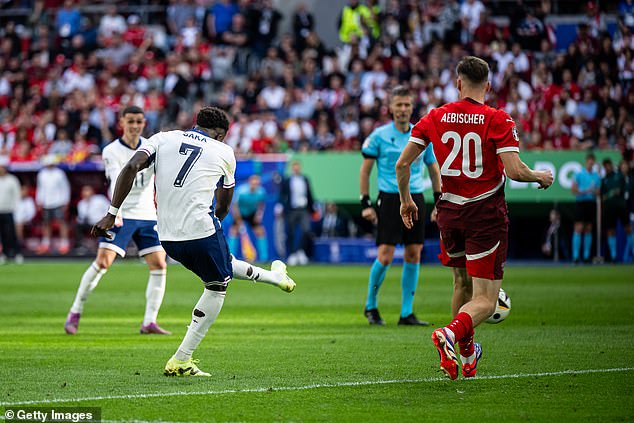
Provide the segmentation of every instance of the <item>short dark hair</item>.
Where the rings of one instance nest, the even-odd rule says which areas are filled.
[[[144,110],[137,106],[128,106],[123,109],[121,113],[121,117],[123,117],[128,114],[143,114],[144,116]]]
[[[487,62],[480,58],[473,56],[466,56],[457,64],[456,73],[460,76],[467,79],[471,84],[479,85],[487,82],[490,70]]]
[[[586,160],[591,159],[594,161],[596,161],[596,158],[594,154],[593,153],[589,153],[588,155],[587,153]]]
[[[225,129],[223,130],[227,131],[229,127],[229,121],[227,116],[225,112],[218,108],[214,107],[207,106],[202,108],[197,114],[196,123],[199,127],[211,129],[218,128]]]
[[[408,96],[412,97],[412,94],[410,90],[406,86],[402,85],[398,85],[393,88],[392,89],[390,93],[390,99],[397,96]]]
[[[609,158],[605,158],[602,163],[603,163],[603,166],[609,165],[613,165],[612,160]]]

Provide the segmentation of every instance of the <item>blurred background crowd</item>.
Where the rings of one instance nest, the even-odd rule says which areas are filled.
[[[107,2],[79,0],[8,0],[0,5],[0,168],[23,171],[22,184],[18,237],[22,237],[20,224],[41,218],[44,199],[38,197],[40,180],[33,172],[52,170],[60,161],[66,171],[81,163],[99,163],[102,148],[121,134],[117,117],[122,108],[133,104],[144,109],[147,121],[145,137],[162,130],[189,128],[202,105],[213,104],[225,109],[233,120],[226,140],[243,159],[259,154],[317,151],[360,151],[361,143],[372,130],[390,120],[387,93],[397,84],[406,84],[415,94],[414,121],[435,107],[457,99],[454,70],[459,59],[467,53],[485,58],[493,69],[488,104],[505,109],[517,122],[523,150],[612,150],[631,163],[634,144],[634,0],[595,2],[498,0],[494,1],[386,0],[290,1],[256,0],[146,0]],[[94,247],[82,237],[105,205],[103,176],[97,177],[93,174],[69,172],[70,188],[52,187],[54,202],[63,198],[73,218],[52,216],[35,227],[37,237],[47,237],[50,222],[62,239],[58,252],[67,253],[71,246],[88,251]],[[331,236],[368,235],[372,229],[352,223],[352,217],[333,203],[319,205],[322,228],[313,231]],[[49,252],[45,243],[31,245],[30,250]],[[67,228],[77,215],[77,225]]]
[[[204,103],[224,107],[234,118],[228,142],[242,154],[316,150],[357,150],[371,129],[389,120],[385,95],[396,83],[406,83],[416,92],[416,118],[443,103],[455,100],[454,66],[467,52],[488,59],[494,73],[488,103],[506,109],[519,124],[524,149],[586,149],[597,147],[626,151],[634,149],[634,90],[631,83],[634,76],[634,4],[626,0],[614,5],[619,18],[614,33],[608,33],[603,8],[594,3],[561,2],[583,16],[576,29],[576,39],[564,46],[545,17],[553,15],[550,1],[532,2],[430,1],[349,1],[330,25],[341,42],[328,48],[315,31],[315,17],[309,6],[295,2],[292,10],[270,0],[204,0],[143,3],[151,13],[135,13],[135,2],[98,3],[68,0],[3,1],[3,10],[29,11],[25,13],[4,13],[0,44],[0,155],[9,155],[12,163],[36,160],[48,152],[70,163],[83,161],[117,136],[117,111],[130,104],[144,108],[148,121],[146,135],[167,129],[191,127],[191,118]],[[280,32],[280,23],[284,17],[291,20],[290,31]]]

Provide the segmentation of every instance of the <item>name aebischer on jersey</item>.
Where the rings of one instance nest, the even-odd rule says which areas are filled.
[[[440,122],[448,123],[469,124],[480,125],[484,124],[485,115],[483,114],[454,113],[445,113],[441,118]]]

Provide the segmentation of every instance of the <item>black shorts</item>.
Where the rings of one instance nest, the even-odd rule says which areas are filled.
[[[592,223],[594,224],[596,220],[596,205],[595,201],[578,201],[576,204],[575,222]]]
[[[404,226],[400,213],[400,199],[399,194],[380,192],[378,198],[377,204],[378,208],[378,230],[376,244],[379,245],[385,244],[390,245],[405,244],[403,245],[416,244],[423,244],[425,232],[425,206],[424,199],[422,194],[412,194],[412,197],[418,208],[418,214],[419,220],[415,221],[412,229],[408,229]]]
[[[61,206],[56,208],[42,208],[42,219],[46,224],[52,220],[64,220],[65,216],[64,207]]]
[[[630,219],[629,214],[625,205],[622,206],[606,204],[603,209],[603,221],[606,229],[616,229],[618,221],[619,223],[620,221],[623,227],[630,225]]]
[[[261,226],[261,223],[256,223],[255,219],[256,213],[252,213],[254,214],[245,215],[241,215],[241,220],[242,218],[243,222],[247,223],[252,227],[256,227]]]

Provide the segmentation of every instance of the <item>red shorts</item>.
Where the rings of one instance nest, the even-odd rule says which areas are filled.
[[[437,222],[440,230],[441,242],[441,252],[439,259],[443,265],[450,267],[466,268],[469,275],[486,279],[499,280],[503,279],[503,271],[507,256],[508,238],[508,213],[503,190],[501,190],[493,196],[473,203],[460,206],[444,201],[440,201],[437,206],[438,214]]]

